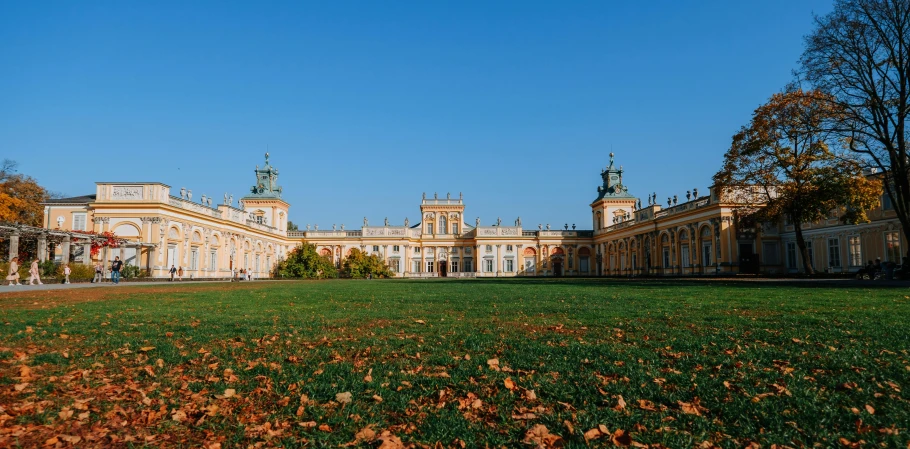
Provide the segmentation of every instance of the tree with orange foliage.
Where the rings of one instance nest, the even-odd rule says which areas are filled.
[[[6,159],[0,165],[0,221],[10,222],[39,227],[43,225],[43,208],[42,204],[49,196],[47,190],[42,187],[31,177],[16,173],[16,162]]]
[[[791,86],[784,92],[773,95],[768,102],[755,110],[751,122],[733,137],[732,145],[725,155],[723,168],[714,176],[715,183],[731,195],[734,202],[742,205],[740,212],[748,220],[776,222],[785,217],[794,227],[797,244],[805,272],[810,274],[814,272],[801,226],[837,213],[844,222],[855,223],[868,221],[866,210],[875,207],[881,194],[881,184],[864,176],[861,163],[844,151],[836,152],[831,149],[830,142],[840,144],[830,132],[830,122],[837,119],[841,112],[826,94],[813,90],[807,91]]]

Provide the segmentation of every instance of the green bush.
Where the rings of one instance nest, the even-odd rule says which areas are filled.
[[[139,277],[143,275],[143,271],[138,266],[132,265],[125,265],[121,271],[121,277],[125,279],[134,279]]]
[[[58,274],[58,267],[53,260],[46,260],[45,262],[39,263],[39,273],[42,278],[49,277],[56,277]]]
[[[86,265],[79,263],[71,263],[69,266],[71,270],[70,279],[71,282],[84,281],[90,281],[94,276],[94,267],[90,265]],[[63,278],[63,267],[62,264],[59,268],[59,276]]]
[[[342,276],[352,278],[362,279],[371,275],[376,278],[392,277],[392,273],[389,267],[384,263],[380,257],[360,251],[359,249],[352,249],[348,257],[344,259],[342,266]]]
[[[286,259],[278,262],[272,272],[273,277],[282,278],[313,279],[337,278],[337,269],[328,257],[321,256],[317,253],[315,245],[310,244],[305,244],[297,247],[288,254]]]

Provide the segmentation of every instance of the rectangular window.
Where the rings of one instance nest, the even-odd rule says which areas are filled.
[[[255,260],[255,271],[257,272],[261,271],[260,259],[260,255],[256,255]]]
[[[458,234],[458,225],[457,223],[453,223],[451,226],[452,230],[452,234]]]
[[[190,258],[190,267],[188,267],[192,270],[197,270],[198,268],[198,248],[193,248],[191,249]]]
[[[841,262],[839,248],[839,238],[828,238],[828,266],[837,268],[841,267]]]
[[[419,261],[412,261],[412,272],[416,272],[414,273],[420,272],[420,268]]]
[[[670,256],[670,248],[668,247],[664,247],[663,250],[663,267],[665,268],[669,268],[671,267]]]
[[[209,270],[214,271],[217,269],[217,250],[211,250],[209,256]]]
[[[580,259],[580,267],[579,267],[581,272],[586,273],[589,271],[589,258],[587,257],[583,257],[581,258]]]
[[[492,245],[486,245],[485,250],[487,252],[492,252]]]
[[[464,264],[464,268],[465,272],[469,272],[473,271],[472,261],[470,260],[465,260]]]
[[[762,252],[763,262],[766,265],[779,265],[778,242],[763,242],[763,248]]]
[[[86,213],[77,213],[73,215],[73,220],[72,229],[75,230],[86,231]]]
[[[431,273],[429,272],[434,272],[434,262],[430,261],[426,262],[426,272]]]
[[[885,233],[885,247],[886,261],[898,263],[901,261],[901,257],[900,236],[899,231],[890,231]]]
[[[887,192],[882,195],[882,201],[881,199],[882,206],[882,210],[893,210],[893,204],[890,197]]]
[[[508,252],[512,252],[513,250],[513,245],[508,245],[507,244],[506,249]]]
[[[393,248],[393,252],[398,253],[400,250],[400,246],[398,245],[394,245]]]
[[[505,271],[510,273],[513,272],[514,268],[513,260],[511,259],[506,259],[504,262],[505,267]]]
[[[373,245],[372,250],[374,252],[379,252],[379,246],[377,245]]]
[[[860,236],[850,236],[848,240],[849,260],[850,266],[855,267],[861,266],[863,265],[861,244],[861,240]]]
[[[472,247],[465,247],[464,250],[465,254],[466,254],[470,255],[472,252]]]
[[[493,260],[491,259],[487,259],[483,262],[485,262],[485,272],[493,272]]]
[[[702,243],[703,254],[702,255],[702,266],[708,266],[712,265],[712,243],[708,241]]]
[[[415,254],[419,254],[421,252],[421,248],[416,246],[414,248],[414,252]]]
[[[684,268],[689,268],[690,255],[689,252],[689,247],[686,243],[685,245],[681,245],[681,249],[680,253],[681,257],[681,266]]]
[[[172,266],[177,267],[177,250],[176,245],[168,245],[168,251],[167,255],[168,265],[168,270]]]
[[[450,271],[453,272],[458,272],[458,262],[453,260],[452,262],[451,260]]]
[[[795,242],[787,242],[786,245],[787,267],[794,269],[798,268],[797,259],[797,248]]]

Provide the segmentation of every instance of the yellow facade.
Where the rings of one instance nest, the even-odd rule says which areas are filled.
[[[185,278],[230,278],[233,269],[245,268],[260,278],[268,277],[272,267],[296,246],[307,242],[338,265],[355,248],[381,257],[399,277],[620,276],[680,276],[743,273],[785,273],[798,271],[800,266],[794,259],[793,227],[784,223],[763,225],[758,229],[737,229],[735,217],[737,204],[725,201],[725,195],[713,188],[703,197],[693,188],[682,202],[673,196],[665,209],[649,194],[646,206],[622,184],[623,169],[614,166],[612,153],[609,166],[600,173],[603,183],[591,205],[592,230],[552,229],[538,225],[536,230],[523,228],[520,218],[509,224],[467,223],[463,197],[423,197],[420,203],[420,220],[416,223],[370,225],[365,218],[361,230],[323,229],[287,230],[290,205],[281,199],[281,189],[277,184],[278,171],[268,164],[255,170],[257,182],[235,208],[233,198],[226,195],[217,206],[209,196],[193,201],[191,191],[172,192],[170,186],[152,182],[98,182],[94,195],[48,201],[45,205],[45,227],[51,229],[110,232],[131,242],[96,256],[106,261],[118,256],[158,277],[166,277],[171,266],[183,268]],[[813,264],[820,271],[844,272],[857,270],[866,260],[899,258],[905,244],[893,211],[878,209],[869,213],[873,223],[853,226],[840,224],[836,218],[804,226],[804,233],[812,244]]]

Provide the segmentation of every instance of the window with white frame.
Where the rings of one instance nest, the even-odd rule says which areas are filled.
[[[393,245],[393,252],[398,253],[400,250],[400,246],[398,245]]]
[[[417,246],[415,246],[414,249],[414,253],[417,254],[421,253],[421,247]]]
[[[485,264],[485,272],[493,272],[493,260],[491,259],[486,259],[484,260]]]
[[[492,247],[493,249],[492,245],[486,245],[485,247],[485,251],[488,252],[492,252]]]
[[[668,247],[663,247],[663,267],[665,268],[669,268],[671,267],[670,256],[670,248]]]
[[[86,228],[86,213],[74,213],[73,216],[73,222],[72,229],[82,231],[88,230]]]
[[[468,254],[472,254],[472,247],[469,246],[464,248],[464,253],[470,255]]]
[[[458,272],[458,261],[454,260],[453,259],[450,263],[450,271],[453,272]]]
[[[514,263],[512,259],[506,259],[504,262],[504,271],[509,273],[513,272],[514,268]]]
[[[828,266],[837,268],[841,267],[841,259],[839,249],[839,238],[828,238]]]
[[[513,245],[506,245],[506,251],[511,252],[513,251]]]
[[[887,231],[884,236],[886,261],[889,261],[897,263],[901,261],[901,253],[900,236],[899,231]]]
[[[763,249],[762,253],[763,263],[766,265],[775,265],[779,264],[779,259],[778,242],[762,242]]]
[[[420,272],[420,262],[415,260],[416,261],[412,261],[412,272]]]
[[[712,241],[702,241],[702,266],[708,266],[712,265],[712,259],[713,261],[712,252]]]
[[[854,267],[863,266],[862,253],[861,236],[850,236],[848,240],[849,262],[850,266]]]
[[[379,246],[377,245],[373,245],[372,247],[372,251],[375,252],[379,252]]]
[[[452,234],[458,234],[458,225],[457,223],[453,223],[451,224]]]
[[[432,261],[427,261],[426,264],[426,272],[434,272],[434,262]]]
[[[193,270],[197,270],[198,268],[198,248],[194,246],[191,250],[190,257],[190,265],[189,269]]]
[[[796,243],[791,241],[786,243],[786,253],[787,267],[793,269],[798,268],[797,257],[797,250]]]
[[[465,272],[469,272],[473,271],[473,269],[472,260],[468,259],[464,261],[464,270]]]
[[[211,271],[215,271],[217,268],[217,250],[211,250],[209,256],[209,265],[208,269]]]

